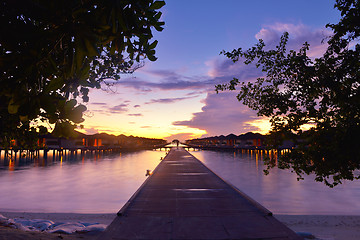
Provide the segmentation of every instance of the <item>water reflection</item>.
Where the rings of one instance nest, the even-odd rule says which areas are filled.
[[[0,180],[0,191],[1,195],[0,202],[0,211],[54,212],[100,213],[116,213],[140,186],[146,178],[144,174],[147,169],[154,170],[160,161],[160,158],[165,156],[165,151],[138,151],[140,152],[119,153],[87,154],[70,157],[71,154],[50,156],[46,159],[42,158],[38,158],[33,161],[26,160],[8,161],[1,161]]]
[[[85,163],[85,159],[91,161],[95,161],[100,160],[104,158],[108,159],[121,158],[121,152],[116,153],[109,151],[90,151],[82,152],[79,150],[75,151],[63,150],[63,152],[54,151],[50,150],[46,155],[43,150],[40,150],[38,155],[34,157],[29,157],[25,154],[20,157],[19,158],[20,154],[17,154],[12,157],[4,158],[3,153],[0,159],[0,170],[6,170],[4,169],[14,170],[18,170],[23,168],[27,166],[38,167],[43,167],[50,166],[54,164],[59,164],[60,166],[64,163],[71,164],[78,164],[80,161],[83,165]]]
[[[47,159],[39,157],[33,161],[14,159],[0,162],[1,167],[0,172],[0,211],[65,212],[92,213],[116,213],[146,179],[145,173],[147,169],[154,170],[167,150],[163,149],[162,151],[145,151],[130,153],[122,153],[78,154],[72,157],[69,153],[53,156],[49,154]],[[264,167],[262,162],[263,154],[272,154],[255,151],[249,152],[244,150],[232,152],[192,151],[193,155],[202,161],[212,170],[273,212],[279,214],[319,214],[360,215],[360,182],[346,182],[334,189],[330,189],[321,183],[314,182],[314,176],[306,177],[304,181],[297,182],[296,175],[287,170],[273,169],[267,177],[263,173]],[[176,164],[182,164],[179,160]]]
[[[218,152],[210,151],[197,151],[191,153],[207,165],[212,170],[220,176],[237,187],[276,214],[331,214],[360,215],[360,181],[349,182],[345,182],[340,186],[331,189],[320,183],[314,181],[314,176],[305,176],[305,181],[297,181],[297,175],[288,170],[282,170],[275,168],[271,170],[269,175],[265,176],[263,171],[266,167],[263,164],[262,160],[264,153],[257,151]],[[272,152],[266,154],[277,154]]]

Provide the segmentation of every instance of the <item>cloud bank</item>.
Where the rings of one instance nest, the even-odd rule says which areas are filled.
[[[254,64],[246,65],[240,61],[235,63],[223,56],[217,56],[204,63],[208,70],[206,75],[202,76],[185,76],[181,70],[159,70],[147,69],[140,71],[143,75],[149,77],[135,77],[123,78],[119,81],[114,83],[122,88],[128,88],[143,92],[145,94],[152,91],[184,91],[184,96],[175,98],[164,98],[148,100],[145,104],[170,104],[195,97],[204,94],[205,98],[202,100],[204,105],[200,112],[193,113],[192,119],[172,122],[176,126],[185,126],[205,130],[209,136],[220,135],[225,135],[230,133],[239,134],[251,131],[258,131],[262,130],[255,124],[263,122],[263,118],[258,117],[254,111],[243,105],[236,100],[237,91],[231,92],[222,92],[218,94],[215,93],[215,85],[220,84],[227,83],[235,77],[242,81],[253,81],[264,75]],[[289,32],[289,39],[287,49],[299,50],[306,41],[310,44],[309,56],[314,58],[322,55],[328,46],[321,43],[332,33],[325,28],[319,29],[314,29],[302,24],[275,23],[271,25],[266,25],[254,36],[258,39],[263,39],[268,48],[273,48],[279,43],[281,35],[286,31]],[[94,103],[94,105],[106,107],[103,111],[120,114],[125,113],[130,109],[129,102],[110,107],[106,106],[101,103]],[[167,139],[190,137],[194,135],[190,133],[183,133],[170,136]],[[135,113],[128,116],[140,117],[142,115]],[[134,108],[141,108],[139,104],[130,106]],[[146,128],[150,126],[142,126],[142,128]]]
[[[249,131],[262,131],[261,127],[269,128],[270,124],[266,124],[267,120],[257,116],[256,112],[238,102],[236,98],[237,92],[223,92],[216,94],[211,89],[203,101],[205,105],[200,112],[194,113],[192,118],[187,121],[176,121],[172,125],[185,126],[201,129],[206,131],[208,136],[245,133]],[[321,43],[332,33],[328,30],[324,29],[312,29],[302,24],[297,25],[282,23],[276,23],[273,25],[263,27],[256,35],[256,39],[263,39],[269,48],[273,48],[279,43],[281,35],[286,31],[290,34],[288,45],[288,49],[299,50],[306,41],[310,44],[309,57],[320,57],[325,51],[328,45]],[[241,81],[253,81],[257,78],[263,75],[253,64],[245,65],[240,61],[235,63],[225,58],[215,58],[205,63],[209,68],[208,74],[210,78],[207,82],[218,83],[228,83],[234,76]]]
[[[153,99],[152,99],[148,102],[144,103],[147,104],[161,103],[166,104],[173,103],[184,100],[191,99],[196,97],[198,96],[192,96],[188,97],[172,98]]]
[[[236,92],[223,92],[218,94],[214,93],[209,93],[204,101],[205,105],[200,112],[194,113],[192,119],[187,121],[177,121],[173,123],[173,125],[180,126],[187,126],[193,128],[197,128],[206,131],[210,136],[234,133],[238,134],[251,131],[259,131],[260,129],[247,123],[248,122],[257,119],[256,113],[238,102],[236,98]]]
[[[281,35],[285,32],[289,33],[288,49],[299,50],[305,42],[308,42],[310,45],[309,57],[318,57],[322,55],[325,51],[327,47],[326,40],[332,35],[332,31],[328,29],[324,28],[318,29],[313,29],[303,24],[296,24],[280,23],[276,23],[272,25],[267,25],[262,28],[255,36],[258,40],[261,39],[267,44],[268,48],[274,48],[279,42]]]

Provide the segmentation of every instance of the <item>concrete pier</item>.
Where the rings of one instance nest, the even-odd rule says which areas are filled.
[[[173,148],[150,176],[119,212],[118,215],[98,239],[279,239],[303,239],[272,216],[271,212],[219,177],[189,153],[181,148]]]

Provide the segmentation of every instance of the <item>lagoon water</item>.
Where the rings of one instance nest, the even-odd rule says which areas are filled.
[[[96,155],[88,155],[83,158],[69,160],[64,158],[57,161],[52,162],[52,158],[48,158],[48,161],[40,160],[34,162],[28,165],[16,166],[18,163],[8,166],[0,165],[0,211],[14,211],[60,213],[116,213],[127,201],[141,185],[146,179],[145,173],[147,169],[154,169],[165,155],[165,151],[141,151],[137,152],[112,154],[100,156]]]
[[[198,152],[192,152],[192,154],[207,165],[210,169],[229,182],[267,208],[275,214],[318,215],[360,215],[360,181],[348,181],[334,188],[330,188],[319,182],[314,182],[314,176],[305,176],[304,180],[297,181],[297,175],[288,170],[282,170],[277,168],[271,169],[269,175],[264,175],[263,170],[266,169],[261,160],[262,156],[256,153],[226,152],[200,151]]]
[[[130,153],[107,154],[102,156],[87,156],[73,160],[63,159],[54,162],[38,160],[29,164],[12,163],[8,164],[0,161],[0,211],[51,212],[96,213],[116,213],[140,186],[146,178],[145,174],[147,169],[154,169],[165,155],[165,151],[142,151]],[[360,181],[354,182],[346,182],[342,185],[331,189],[320,183],[314,182],[312,176],[305,177],[305,181],[297,181],[296,175],[287,170],[272,169],[267,177],[263,173],[264,166],[261,161],[261,155],[235,152],[192,151],[191,153],[221,177],[232,184],[276,214],[301,214],[360,215]]]

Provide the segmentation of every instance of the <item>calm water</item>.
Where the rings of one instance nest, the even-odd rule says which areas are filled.
[[[311,214],[356,215],[360,215],[360,181],[350,182],[346,182],[341,185],[331,189],[322,183],[315,182],[313,176],[305,176],[305,180],[297,181],[297,175],[287,170],[283,170],[276,168],[272,169],[269,175],[263,175],[264,166],[261,161],[261,156],[256,154],[246,154],[225,152],[199,151],[200,152],[190,152],[221,177],[226,180],[276,214],[302,214],[306,215]]]
[[[42,161],[34,163],[30,165],[17,167],[10,167],[11,171],[4,169],[0,170],[0,210],[5,211],[52,212],[100,213],[116,213],[127,201],[146,179],[145,174],[147,169],[154,169],[165,155],[165,151],[140,151],[140,152],[116,154],[100,157],[95,155],[72,161],[66,160],[45,163]]]
[[[89,156],[82,159],[50,162],[39,161],[29,164],[10,163],[10,168],[0,161],[0,211],[58,212],[97,213],[116,213],[145,180],[145,173],[147,169],[154,169],[165,155],[165,151],[140,151],[142,152],[115,154],[104,156]],[[204,151],[196,151],[191,153],[206,164],[212,170],[226,180],[234,185],[273,212],[279,214],[353,214],[360,215],[360,182],[348,182],[334,189],[330,189],[322,184],[314,182],[311,176],[300,182],[296,181],[296,175],[286,170],[273,169],[267,177],[261,172],[264,168],[260,160],[261,156],[250,154]]]

